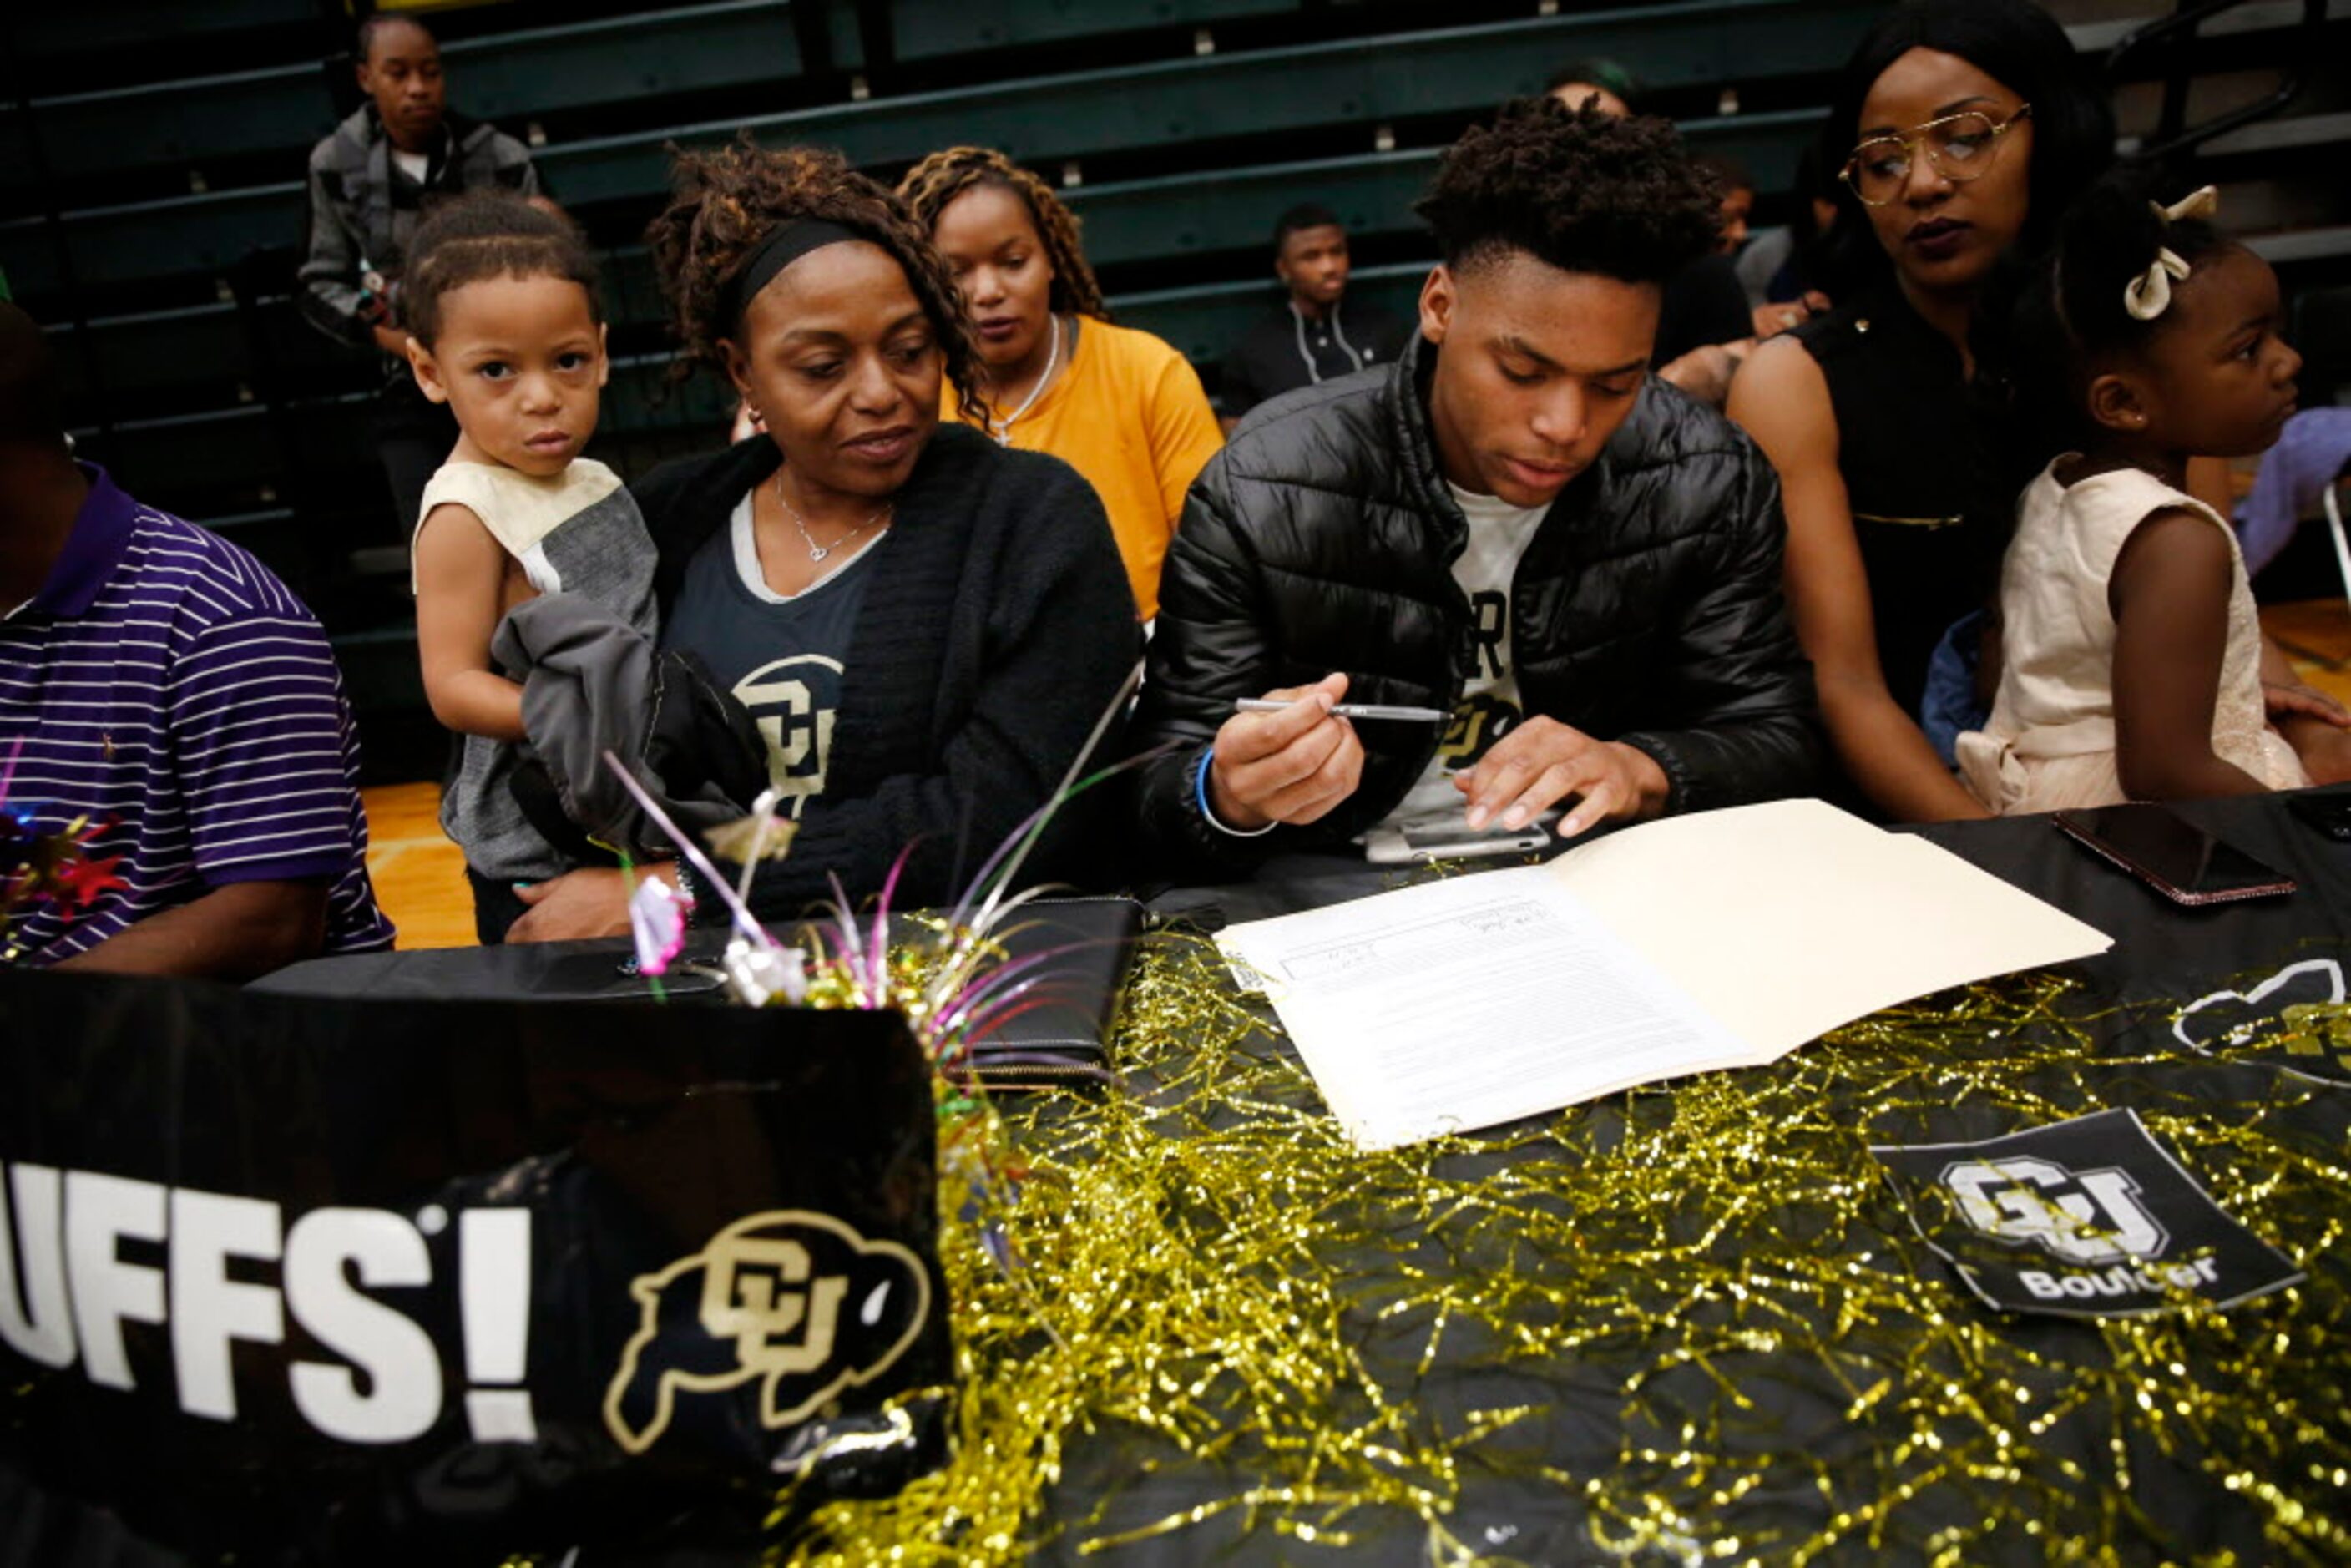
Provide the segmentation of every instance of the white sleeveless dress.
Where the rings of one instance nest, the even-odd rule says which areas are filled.
[[[2070,456],[2058,458],[2028,486],[2002,568],[2003,670],[1987,728],[1959,736],[1957,751],[1963,780],[1979,800],[1999,815],[2083,808],[2126,800],[2117,769],[2112,680],[2116,629],[2107,588],[2120,549],[2140,522],[2159,510],[2180,508],[2207,518],[2227,538],[2233,563],[2227,638],[2213,717],[2213,754],[2276,789],[2301,788],[2309,782],[2292,747],[2267,724],[2260,673],[2260,630],[2252,594],[2232,528],[2210,507],[2138,469],[2116,470],[2063,486],[2054,473]]]

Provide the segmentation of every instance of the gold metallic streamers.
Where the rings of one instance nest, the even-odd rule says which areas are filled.
[[[1250,1531],[1274,1551],[1399,1541],[1427,1562],[2179,1561],[2197,1548],[2173,1531],[2217,1530],[2241,1562],[2337,1563],[2351,1555],[2351,1322],[2341,1241],[2351,1204],[2340,1091],[2184,1051],[2167,1037],[2170,1015],[2091,1017],[2078,994],[2044,976],[1969,988],[1874,1017],[1767,1069],[1708,1075],[1569,1110],[1542,1126],[1366,1156],[1342,1141],[1303,1072],[1196,939],[1164,934],[1145,940],[1115,1046],[1125,1089],[986,1103],[942,1124],[942,1248],[960,1357],[949,1461],[893,1499],[800,1507],[778,1557],[799,1563],[967,1563],[1091,1553],[1140,1542],[1193,1561]],[[1995,1135],[2114,1104],[2129,1104],[2233,1215],[2311,1271],[2308,1284],[2242,1308],[2082,1324],[1999,1315],[1978,1304],[1913,1234],[1865,1145]]]

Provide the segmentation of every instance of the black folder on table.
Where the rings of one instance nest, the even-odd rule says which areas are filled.
[[[1138,902],[1123,896],[1031,900],[1011,915],[1001,940],[1008,962],[1050,953],[1031,972],[1040,982],[1027,998],[1039,1003],[973,1046],[974,1061],[992,1086],[1081,1075],[1101,1066],[1144,911]],[[631,942],[614,938],[590,942],[394,952],[320,958],[291,966],[246,988],[259,993],[365,998],[569,1000],[650,1000],[653,983],[632,972]],[[715,957],[726,938],[724,929],[693,931],[682,965],[663,981],[663,995],[680,1001],[722,1002],[717,979],[691,966]],[[892,917],[893,939],[921,941],[936,912],[914,911]],[[822,931],[828,945],[838,945],[834,928],[810,925],[778,933],[803,944],[811,931]]]

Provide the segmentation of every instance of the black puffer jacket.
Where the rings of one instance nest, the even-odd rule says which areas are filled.
[[[1202,819],[1195,787],[1206,744],[1239,698],[1345,672],[1351,701],[1453,707],[1464,685],[1469,607],[1449,570],[1468,540],[1468,525],[1437,470],[1425,397],[1437,350],[1416,337],[1396,363],[1283,396],[1252,416],[1196,481],[1165,563],[1160,608],[1134,732],[1141,746],[1184,743],[1146,766],[1139,788],[1144,831],[1167,872],[1189,879],[1238,873],[1272,853],[1334,846],[1380,821],[1404,799],[1436,753],[1437,727],[1389,722],[1358,725],[1367,758],[1357,793],[1317,824],[1238,838]],[[1600,459],[1560,495],[1528,547],[1512,582],[1513,662],[1524,709],[1648,752],[1670,780],[1669,811],[1698,810],[1811,791],[1822,758],[1812,674],[1791,630],[1780,587],[1784,526],[1774,472],[1749,440],[1722,418],[1652,377]]]

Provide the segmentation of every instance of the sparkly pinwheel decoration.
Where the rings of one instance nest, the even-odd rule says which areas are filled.
[[[1147,758],[1133,758],[1086,776],[1084,765],[1125,708],[1141,673],[1139,664],[1102,716],[1058,789],[998,847],[929,941],[904,941],[905,919],[893,941],[893,902],[913,846],[900,854],[869,915],[859,915],[836,878],[831,912],[806,949],[778,942],[751,913],[747,897],[758,864],[787,855],[798,824],[778,817],[776,792],[764,792],[747,817],[713,831],[709,842],[741,868],[732,883],[611,754],[605,761],[651,819],[670,837],[703,890],[724,904],[732,929],[716,964],[730,995],[743,1005],[901,1010],[935,1067],[959,1082],[967,1081],[972,1046],[1019,1015],[1050,1003],[1050,963],[1073,949],[1064,946],[1012,958],[1004,944],[1019,930],[1016,913],[1049,889],[1039,885],[1014,892],[1019,873],[1054,816],[1071,798]],[[632,895],[630,909],[640,968],[651,976],[665,973],[683,948],[689,898],[655,878],[645,878]]]

